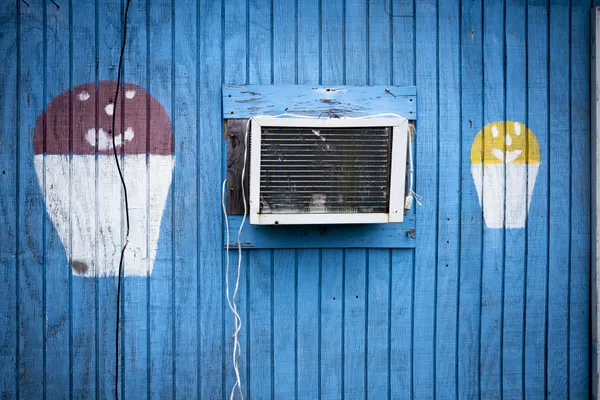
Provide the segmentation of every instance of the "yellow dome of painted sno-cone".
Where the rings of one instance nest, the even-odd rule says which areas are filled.
[[[540,148],[534,133],[522,123],[511,121],[496,121],[488,124],[475,136],[470,154],[472,167],[472,173],[480,204],[483,209],[485,223],[488,228],[524,228],[540,161]]]

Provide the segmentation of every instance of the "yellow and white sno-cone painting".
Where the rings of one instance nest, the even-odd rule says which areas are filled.
[[[475,137],[471,150],[472,174],[478,195],[479,203],[482,207],[485,223],[488,228],[524,228],[540,163],[540,148],[534,133],[522,123],[510,121],[498,121],[486,125]]]

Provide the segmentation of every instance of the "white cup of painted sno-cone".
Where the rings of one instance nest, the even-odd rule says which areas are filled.
[[[143,276],[151,274],[156,254],[161,220],[171,182],[174,163],[171,123],[168,114],[161,104],[141,87],[126,83],[120,88],[117,106],[114,101],[116,81],[100,81],[97,90],[94,82],[80,85],[55,97],[37,119],[34,134],[34,165],[42,193],[45,197],[46,209],[65,249],[73,274],[88,277],[117,275],[121,252],[125,239],[125,208],[123,191],[113,152],[112,120],[115,115],[115,144],[127,188],[130,222],[130,234],[124,257],[124,274]]]
[[[540,162],[540,149],[535,135],[522,123],[510,121],[499,121],[488,124],[476,135],[471,150],[472,174],[487,228],[521,228],[525,226]]]

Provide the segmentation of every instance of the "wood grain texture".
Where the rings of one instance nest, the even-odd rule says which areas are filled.
[[[344,290],[343,299],[344,303],[343,358],[344,373],[343,378],[344,386],[343,397],[356,398],[366,397],[368,389],[367,340],[367,323],[368,319],[367,296],[367,279],[369,272],[368,250],[363,248],[345,249],[344,278]],[[346,3],[343,22],[345,31],[344,54],[344,71],[345,83],[351,85],[368,85],[368,37],[367,2],[362,0]]]
[[[408,398],[412,396],[413,390],[413,360],[412,356],[414,295],[414,249],[392,249],[391,256],[389,323],[390,336],[389,348],[390,368],[389,397],[394,398]],[[414,85],[416,77],[415,64],[415,11],[411,0],[400,0],[390,1],[388,10],[391,15],[406,15],[406,18],[391,17],[391,37],[392,67],[391,76],[393,85]]]
[[[243,195],[245,193],[246,205],[246,213],[249,209],[249,176],[250,158],[246,155],[246,160],[244,174],[244,193],[242,193],[242,185],[241,178],[244,165],[244,157],[246,145],[246,133],[247,119],[231,119],[223,121],[226,127],[227,139],[227,178],[226,199],[227,215],[244,215],[244,202]]]
[[[219,84],[226,82],[232,84],[242,84],[247,83],[247,69],[248,43],[247,2],[240,0],[223,2],[223,11],[221,28],[224,36],[222,49],[225,60],[232,60],[222,65],[223,79]],[[240,275],[240,283],[239,292],[236,299],[238,309],[242,319],[242,326],[239,335],[241,350],[239,369],[244,397],[248,398],[250,394],[251,367],[250,356],[249,336],[251,327],[249,323],[249,274],[250,262],[249,251],[243,251]],[[232,357],[234,345],[232,336],[234,329],[234,320],[232,312],[224,304],[224,351],[225,357],[223,361],[224,385],[224,393],[229,394],[235,382],[234,370]],[[228,291],[232,297],[236,278],[235,272],[238,261],[237,254],[230,252],[229,257],[230,272],[229,277],[230,287]],[[227,156],[227,148],[223,145],[225,157]],[[217,101],[222,97],[220,89]],[[212,87],[215,82],[207,82]],[[218,117],[222,117],[222,113],[218,113]],[[222,135],[219,141],[223,142]],[[238,237],[236,232],[233,237]],[[206,132],[212,137],[212,133]]]
[[[216,141],[215,132],[222,132],[222,119],[219,112],[220,84],[222,80],[222,70],[209,63],[200,62],[205,58],[213,61],[217,67],[223,44],[222,30],[222,1],[207,0],[198,3],[200,17],[187,19],[191,25],[193,21],[198,21],[196,29],[200,38],[199,46],[196,60],[190,60],[189,67],[196,62],[199,83],[197,104],[189,108],[190,116],[194,116],[194,109],[198,110],[197,119],[199,128],[198,141],[195,154],[190,153],[190,158],[195,157],[199,163],[198,173],[182,174],[182,185],[188,185],[191,179],[198,179],[199,192],[197,200],[199,208],[197,215],[198,237],[189,236],[191,246],[195,242],[198,247],[198,264],[186,266],[192,271],[197,273],[199,300],[196,305],[198,316],[198,343],[199,351],[198,380],[201,398],[223,398],[228,391],[223,387],[224,377],[223,367],[225,353],[223,332],[224,322],[223,268],[224,257],[221,245],[223,234],[220,205],[221,195],[220,189],[223,177],[214,166],[223,165],[222,151],[223,147],[222,134]],[[185,85],[189,80],[185,74],[181,77],[181,86]],[[187,249],[181,247],[182,254],[187,254]],[[182,373],[182,380],[187,376]],[[189,34],[184,31],[181,35]]]
[[[590,362],[590,334],[589,330],[590,312],[588,298],[590,291],[590,274],[589,270],[590,250],[590,183],[590,141],[590,51],[590,47],[586,42],[590,36],[589,15],[588,5],[582,1],[576,1],[571,4],[571,76],[570,81],[571,159],[572,178],[571,183],[571,218],[570,237],[571,255],[569,311],[570,330],[569,335],[569,395],[573,398],[586,398],[590,396],[589,389],[590,377],[588,373]]]
[[[176,390],[175,333],[175,298],[174,250],[175,242],[174,221],[176,217],[174,206],[174,195],[179,188],[176,184],[167,198],[161,226],[149,226],[149,229],[160,229],[159,247],[152,274],[149,278],[149,303],[148,307],[149,319],[149,383],[151,396],[161,398],[173,398]],[[149,91],[172,116],[174,108],[181,103],[174,103],[173,94],[173,80],[175,71],[173,69],[173,34],[172,3],[167,0],[151,1],[148,9],[150,46],[148,55]],[[159,172],[150,168],[148,173],[150,186],[158,182]],[[151,211],[157,205],[151,196],[149,206]],[[194,295],[186,292],[186,296]]]
[[[459,38],[460,12],[457,4],[441,4],[438,13],[439,45],[439,59],[445,61],[439,65],[439,118],[440,130],[445,132],[439,143],[439,198],[437,222],[438,226],[437,243],[437,258],[436,271],[437,275],[435,351],[436,365],[435,393],[440,396],[451,395],[458,398],[457,354],[458,344],[457,334],[459,329],[458,308],[459,278],[460,220],[461,220],[460,197],[461,158],[466,151],[462,149],[460,119],[460,53]]]
[[[19,395],[24,398],[42,398],[46,389],[44,355],[46,340],[44,279],[45,275],[44,233],[47,228],[43,198],[37,176],[34,171],[30,139],[34,129],[33,124],[44,104],[44,65],[45,61],[44,30],[45,22],[43,1],[32,2],[30,7],[20,7],[19,75],[17,79],[19,86],[18,152],[19,188],[17,223],[19,227],[17,253],[19,262],[16,280],[19,330],[17,364]]]
[[[149,391],[149,383],[147,377],[149,362],[149,339],[150,331],[149,326],[148,305],[149,293],[146,278],[132,278],[123,281],[123,289],[122,293],[124,304],[122,316],[123,344],[123,382],[125,398],[147,395]],[[145,269],[150,272],[149,244],[147,228],[150,224],[150,192],[148,172],[148,168],[130,168],[134,165],[125,157],[123,163],[123,168],[128,179],[136,184],[128,186],[128,193],[130,204],[136,204],[135,208],[130,207],[130,215],[135,217],[132,220],[132,231],[137,232],[146,232],[146,237],[139,242],[145,245],[140,250],[142,259],[146,259]],[[140,82],[147,86],[148,69],[148,30],[146,24],[128,25],[128,36],[123,74],[123,82]],[[134,21],[146,21],[147,17],[145,5],[131,2],[128,18]],[[137,118],[146,121],[150,121],[149,110],[145,107]],[[124,151],[127,151],[128,143],[124,143]],[[146,153],[150,150],[146,141]],[[149,98],[143,100],[149,105]],[[125,101],[124,108],[128,105]]]
[[[403,223],[383,224],[336,225],[324,226],[318,225],[296,226],[292,225],[286,226],[270,226],[250,225],[246,220],[241,237],[242,248],[338,248],[342,247],[353,248],[411,248],[416,246],[416,238],[414,234],[415,218],[408,218]],[[237,235],[242,218],[240,215],[228,216],[231,248],[237,246]]]
[[[438,172],[438,92],[437,71],[429,65],[438,62],[437,50],[438,42],[437,2],[419,4],[415,1],[416,23],[416,49],[416,79],[419,115],[417,145],[415,162],[419,167],[419,172],[416,177],[416,192],[428,200],[418,209],[417,231],[423,233],[418,235],[415,254],[412,358],[413,356],[413,397],[424,398],[431,398],[435,396],[435,312],[437,248],[437,230],[438,184],[436,180]]]
[[[208,387],[208,393],[220,393],[220,382],[199,381],[203,372],[214,374],[215,368],[207,366],[220,363],[220,315],[217,304],[210,305],[214,297],[213,292],[219,288],[214,286],[215,276],[220,277],[221,252],[211,244],[210,237],[221,237],[218,225],[206,223],[214,235],[199,231],[199,221],[213,221],[218,219],[219,177],[217,173],[209,179],[201,179],[206,175],[198,170],[199,150],[205,151],[206,156],[203,161],[211,165],[220,165],[220,143],[199,139],[198,112],[200,101],[198,94],[202,92],[196,85],[189,85],[190,81],[199,82],[198,69],[198,47],[197,30],[199,24],[195,0],[177,2],[173,18],[174,29],[173,66],[173,95],[176,106],[172,114],[173,130],[175,134],[175,157],[178,168],[174,172],[173,190],[174,236],[174,310],[175,328],[174,332],[175,396],[181,398],[192,398],[198,395],[201,385]],[[206,267],[200,270],[198,238],[203,238],[203,257]],[[205,314],[211,317],[201,320],[197,304],[205,304]],[[213,190],[200,193],[199,185]],[[206,282],[205,291],[198,288],[202,281]],[[204,302],[198,297],[201,292],[205,293]],[[201,353],[200,348],[206,346],[210,348]],[[210,122],[208,114],[202,121]],[[193,184],[189,178],[198,176]],[[200,208],[200,196],[205,206]],[[204,344],[198,337],[206,338]]]
[[[516,398],[524,396],[525,383],[524,378],[524,339],[525,281],[528,268],[526,261],[526,246],[527,228],[523,229],[507,229],[505,233],[505,264],[504,279],[502,335],[502,367],[503,397],[508,398]],[[527,92],[526,39],[526,5],[506,2],[505,27],[506,33],[505,110],[506,120],[521,121],[527,125],[527,98],[523,94]],[[527,184],[531,185],[535,182],[510,183],[510,175],[506,174],[506,202],[512,196],[518,197],[518,208],[526,213],[528,198]],[[510,193],[516,188],[526,196],[520,196],[516,193]]]
[[[320,322],[315,320],[315,316],[319,314],[321,300],[319,295],[320,287],[322,254],[321,250],[309,249],[298,250],[297,293],[297,372],[298,398],[318,398],[320,390],[319,385],[319,355],[320,349],[319,336]]]
[[[312,88],[358,85],[378,87],[417,85],[419,117],[416,134],[417,191],[426,200],[418,212],[418,237],[375,235],[367,242],[346,243],[352,229],[344,227],[337,236],[318,230],[278,231],[278,247],[271,241],[242,251],[241,285],[237,300],[242,316],[240,373],[246,398],[564,398],[589,397],[589,156],[589,4],[581,1],[487,3],[449,0],[425,3],[411,0],[186,1],[154,0],[131,3],[123,80],[142,86],[165,107],[174,125],[176,161],[173,184],[160,226],[148,226],[148,235],[160,233],[156,260],[151,277],[125,277],[123,291],[119,389],[126,398],[226,398],[234,382],[231,357],[233,320],[224,300],[224,250],[220,192],[227,165],[227,142],[223,140],[223,85],[307,85]],[[49,162],[42,170],[42,191],[33,165],[33,123],[49,101],[72,86],[116,77],[125,1],[53,3],[27,0],[0,6],[0,53],[5,59],[0,70],[0,222],[6,228],[0,231],[0,398],[113,398],[116,279],[71,276],[68,255],[45,208],[54,201],[74,204],[77,193],[94,215],[70,222],[72,236],[95,237],[94,267],[103,265],[113,252],[106,239],[121,241],[124,224],[101,228],[121,194],[120,181],[109,170],[115,164],[94,159],[80,168],[94,180],[83,195],[75,184],[65,194],[55,190]],[[513,119],[528,125],[537,137],[542,155],[525,229],[487,229],[471,175],[470,146],[484,124]],[[147,174],[128,175],[132,187],[156,184],[164,174],[149,164]],[[263,239],[248,224],[244,229],[254,246]],[[230,253],[230,284],[235,279],[236,250]],[[147,193],[146,213],[160,205]],[[82,128],[82,115],[71,115],[70,125]],[[92,98],[98,113],[105,109]]]
[[[392,268],[391,249],[368,249],[368,273],[365,284],[366,290],[366,297],[365,301],[367,311],[366,320],[366,394],[368,398],[384,398],[390,394],[391,380],[391,337],[391,286]],[[390,67],[393,55],[390,46],[391,21],[385,13],[382,1],[367,2],[368,28],[368,57],[369,61],[368,76],[369,85],[385,85],[391,83],[392,70]]]
[[[108,243],[122,243],[124,232],[124,219],[123,198],[121,183],[117,175],[113,173],[100,173],[109,168],[114,172],[114,160],[108,159],[97,159],[97,198],[96,202],[97,222],[97,252],[98,266],[105,266],[112,262],[117,249]],[[97,392],[100,397],[115,397],[116,348],[116,312],[122,313],[125,302],[121,302],[121,308],[117,310],[116,300],[117,296],[117,278],[113,276],[105,279],[98,280],[98,296],[97,305],[98,331],[97,360],[98,382]],[[122,15],[121,2],[117,0],[111,0],[97,9],[98,15],[97,20],[103,22],[98,27],[97,54],[98,60],[98,80],[116,80],[122,31],[121,26]],[[119,396],[122,397],[124,386],[124,368],[123,335],[125,331],[120,329],[120,346],[118,350],[119,364]],[[121,199],[119,209],[115,210],[111,205],[111,199]],[[96,112],[97,117],[104,111],[105,105],[98,102]],[[115,120],[115,131],[122,132],[121,121]],[[106,218],[113,213],[119,213],[122,218]]]
[[[547,339],[547,390],[553,397],[568,397],[569,387],[569,311],[570,241],[570,188],[571,176],[570,153],[571,142],[570,137],[570,105],[569,98],[570,88],[569,81],[570,61],[568,52],[558,52],[550,51],[549,71],[549,131],[549,242],[548,246],[549,262],[548,268]],[[564,1],[550,3],[549,20],[549,40],[551,45],[566,49],[570,47],[570,12],[569,3]]]
[[[290,249],[285,250],[274,250],[273,267],[274,306],[273,313],[273,344],[274,394],[275,398],[293,398],[296,392],[297,362],[297,307],[296,303],[297,295],[297,251]]]
[[[527,88],[528,92],[527,115],[528,126],[536,135],[542,156],[540,167],[536,181],[527,222],[527,261],[525,319],[525,368],[524,372],[525,388],[525,396],[537,399],[545,398],[546,368],[546,330],[547,314],[538,311],[546,308],[547,294],[548,237],[548,211],[549,199],[548,195],[549,147],[549,127],[548,62],[549,58],[548,37],[548,7],[545,1],[529,1],[527,7]]]
[[[318,117],[323,114],[334,113],[342,117],[356,117],[387,113],[394,113],[410,119],[417,119],[417,114],[415,97],[416,88],[412,86],[403,87],[397,86],[362,86],[356,87],[334,86],[298,85],[223,85],[223,116],[227,119],[235,119],[248,118],[254,115],[277,115],[286,113]],[[357,67],[356,74],[362,74],[365,66]],[[357,63],[366,63],[366,59],[360,60],[356,59]],[[351,49],[354,54],[357,49]]]
[[[72,328],[72,393],[74,398],[88,398],[96,395],[99,376],[99,370],[97,366],[99,337],[97,312],[98,308],[98,280],[80,277],[72,277],[71,314]],[[97,53],[96,16],[95,3],[90,3],[77,2],[72,4],[72,60],[79,60],[94,59]],[[94,181],[94,190],[90,191],[87,195],[93,204],[94,215],[89,218],[93,221],[89,226],[79,228],[77,224],[72,228],[75,232],[79,229],[88,229],[97,242],[97,204],[98,194],[96,182],[98,177],[97,161],[93,160],[90,164],[90,173]],[[94,63],[81,62],[72,71],[72,83],[76,84],[88,82],[95,82],[97,77]],[[82,116],[73,113],[71,123],[74,129],[84,129]],[[93,262],[92,269],[97,267],[98,260],[97,252],[92,255]],[[98,109],[96,98],[89,100],[94,102],[94,108]]]
[[[471,160],[467,155],[475,136],[485,125],[483,118],[483,45],[482,5],[478,3],[462,3],[461,12],[461,30],[460,34],[461,48],[461,140],[463,152],[461,167],[461,182],[460,259],[458,339],[458,398],[474,398],[480,395],[480,331],[481,290],[482,258],[483,216],[478,200],[475,186],[470,178],[471,174]]]
[[[484,226],[483,234],[482,259],[481,317],[480,379],[480,397],[492,397],[499,396],[502,391],[502,330],[504,258],[504,231],[500,229],[488,229]],[[505,101],[504,97],[505,79],[505,71],[503,67],[505,60],[505,53],[504,2],[496,2],[484,10],[483,21],[483,49],[484,101],[483,114],[485,123],[505,120]],[[497,184],[504,189],[505,183],[503,175]],[[499,203],[504,211],[504,199],[498,199]],[[490,143],[484,143],[483,146],[490,146]]]
[[[0,8],[0,19],[5,22],[2,27],[3,33],[0,37],[0,56],[5,62],[0,65],[0,120],[5,122],[0,125],[0,187],[0,223],[3,228],[0,232],[0,299],[0,323],[2,327],[0,332],[0,397],[15,398],[18,392],[18,330],[17,277],[19,266],[18,251],[19,223],[18,219],[19,201],[19,163],[18,157],[20,132],[19,122],[18,69],[20,45],[19,41],[20,19],[17,2],[6,2]]]
[[[49,398],[67,398],[70,392],[71,344],[70,332],[71,328],[70,315],[71,291],[71,269],[65,255],[65,248],[48,214],[45,215],[45,255],[46,269],[44,279],[45,283],[46,343],[45,348],[46,366],[45,370],[46,394]],[[46,41],[45,74],[46,84],[44,104],[46,104],[70,85],[70,69],[68,56],[70,39],[69,32],[70,16],[69,3],[61,8],[46,5],[46,38],[55,38]],[[52,165],[47,163],[44,171],[46,180],[45,197],[44,201],[47,206],[56,201],[63,201],[69,208],[71,204],[70,188],[62,191],[63,196],[56,196],[51,186],[59,186],[54,177],[58,174],[69,177],[73,175],[68,167],[60,171],[52,170]],[[65,121],[67,124],[61,128],[69,132],[71,121]],[[52,133],[48,123],[46,134],[47,139]],[[70,136],[60,132],[62,137],[70,142]],[[67,182],[71,183],[68,177]]]
[[[343,316],[344,306],[344,249],[322,249],[321,254],[321,304],[319,312],[321,322],[320,343],[320,383],[319,392],[322,398],[341,399],[343,387],[343,352],[344,320]]]

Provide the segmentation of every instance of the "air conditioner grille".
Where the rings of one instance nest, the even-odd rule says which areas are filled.
[[[294,213],[388,213],[392,129],[388,127],[334,128],[262,127],[261,134],[260,213],[265,214]]]

